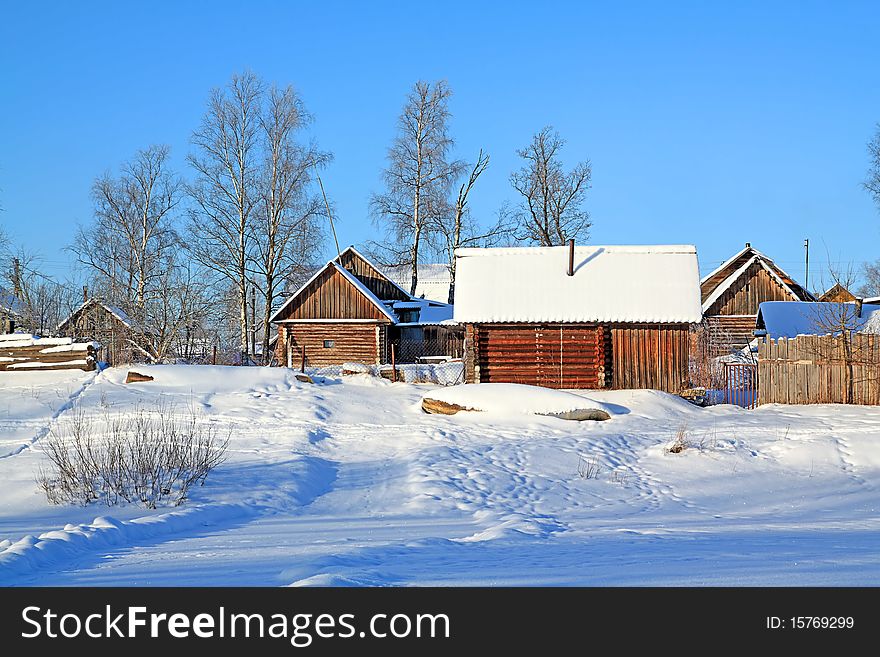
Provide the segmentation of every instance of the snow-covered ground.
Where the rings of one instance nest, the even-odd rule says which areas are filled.
[[[124,385],[125,371],[0,373],[0,584],[82,585],[880,585],[880,408],[835,406],[767,406],[751,411],[729,406],[698,408],[672,396],[652,391],[586,392],[585,406],[607,409],[611,420],[578,422],[500,410],[444,416],[421,413],[420,398],[438,387],[396,383],[365,375],[301,383],[286,369],[162,366],[136,368],[155,377],[153,382]],[[147,511],[139,507],[49,506],[34,482],[42,442],[53,423],[65,422],[74,407],[94,415],[151,406],[161,396],[165,401],[196,408],[232,432],[230,457],[182,507]],[[665,450],[681,430],[691,446],[674,455]],[[579,474],[598,468],[597,478]]]

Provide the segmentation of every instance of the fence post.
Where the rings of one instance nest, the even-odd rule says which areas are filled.
[[[301,372],[305,373],[306,361],[306,354],[305,345],[301,345]]]
[[[395,346],[393,342],[390,344],[391,350],[391,354],[392,376],[392,382],[397,382],[396,364],[395,351]]]

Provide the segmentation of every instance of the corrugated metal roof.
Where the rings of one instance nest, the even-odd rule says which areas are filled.
[[[457,250],[456,301],[453,318],[458,322],[614,322],[693,323],[701,320],[699,271],[695,247],[691,245],[619,246],[581,246],[575,248],[574,276],[567,276],[569,247],[462,249]]]

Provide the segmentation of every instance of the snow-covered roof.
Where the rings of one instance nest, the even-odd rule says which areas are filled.
[[[124,311],[120,308],[107,303],[97,298],[90,298],[81,304],[62,321],[58,326],[58,330],[62,330],[65,325],[69,322],[79,313],[85,308],[90,305],[98,305],[102,307],[127,327],[132,328],[136,328],[136,322]]]
[[[849,302],[822,302],[774,301],[760,303],[756,327],[767,331],[767,336],[774,339],[782,337],[791,338],[801,335],[812,335],[834,333],[830,326],[841,319],[853,331],[865,333],[880,333],[880,306],[863,305],[859,317],[857,304]]]
[[[427,263],[419,265],[417,270],[418,278],[415,296],[437,301],[447,302],[451,278],[448,265],[440,263]],[[387,267],[382,270],[387,277],[400,287],[406,290],[410,290],[412,271],[409,265],[400,265],[392,267]]]
[[[567,276],[569,247],[462,249],[457,250],[456,300],[454,318],[457,322],[618,322],[695,323],[701,321],[699,274],[696,250],[693,245],[667,245],[637,246],[622,245],[618,246],[583,246],[575,248],[574,276]]]
[[[419,313],[417,322],[403,323],[399,323],[400,326],[439,325],[453,325],[456,323],[453,319],[453,306],[448,304],[424,299],[414,299],[407,302],[396,301],[392,305],[393,310],[418,310]]]
[[[0,311],[10,314],[20,316],[25,312],[26,308],[24,303],[12,292],[0,286]]]

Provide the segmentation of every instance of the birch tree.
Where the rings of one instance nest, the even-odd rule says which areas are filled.
[[[549,125],[533,136],[530,145],[516,152],[525,162],[521,169],[511,174],[510,182],[521,198],[517,205],[506,212],[517,226],[517,239],[545,246],[564,245],[569,239],[586,238],[591,224],[588,213],[583,206],[591,178],[591,165],[589,160],[583,161],[567,172],[563,168],[560,152],[566,142]]]
[[[386,234],[387,249],[395,262],[390,264],[407,265],[411,266],[411,280],[410,293],[415,294],[418,281],[418,267],[430,225],[443,210],[449,186],[462,170],[462,163],[448,160],[453,143],[448,131],[449,113],[448,102],[452,93],[447,83],[442,80],[432,84],[422,81],[416,83],[407,98],[397,124],[397,135],[387,153],[388,165],[384,173],[385,193],[372,196],[371,204],[374,221]]]
[[[870,163],[868,173],[864,185],[866,189],[872,196],[880,209],[880,124],[878,122],[875,135],[868,144],[868,150],[870,159]]]
[[[484,228],[470,215],[469,196],[480,177],[488,167],[490,159],[489,154],[480,149],[477,159],[467,170],[467,175],[460,183],[456,191],[453,186],[454,197],[450,201],[446,210],[438,215],[431,224],[431,231],[438,250],[445,258],[450,277],[450,283],[447,303],[454,303],[456,272],[455,250],[459,248],[478,246],[487,247],[496,245],[500,240],[511,233],[512,228],[503,217],[489,228]]]
[[[248,325],[248,267],[253,248],[253,210],[260,197],[258,187],[260,172],[259,146],[261,137],[260,105],[263,83],[250,72],[233,76],[226,89],[213,89],[201,125],[191,137],[196,151],[187,158],[196,173],[196,179],[189,189],[195,205],[190,214],[191,250],[198,262],[235,286],[238,296],[241,360],[242,364],[249,362]]]
[[[270,362],[269,343],[271,336],[269,320],[276,302],[285,289],[285,284],[298,270],[308,266],[322,241],[323,231],[320,222],[323,215],[323,206],[319,198],[311,192],[312,173],[332,159],[329,154],[320,152],[314,144],[302,145],[295,140],[298,134],[311,120],[293,87],[279,88],[273,86],[268,93],[260,121],[264,150],[262,169],[260,174],[253,240],[255,246],[254,271],[262,297],[262,351],[264,364]]]

